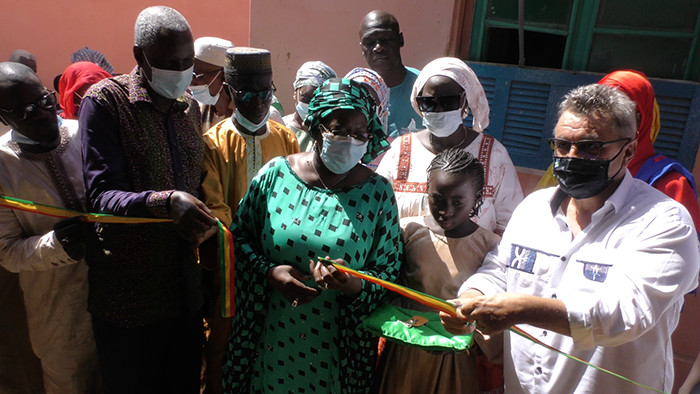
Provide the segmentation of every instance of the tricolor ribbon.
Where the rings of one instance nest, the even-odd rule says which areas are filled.
[[[37,203],[27,200],[0,195],[0,207],[4,207],[29,212],[60,218],[67,218],[79,216],[86,222],[99,223],[119,223],[123,224],[146,223],[160,223],[171,222],[171,219],[155,218],[149,218],[127,217],[117,216],[106,214],[86,213],[68,209]]]
[[[94,223],[127,224],[162,223],[172,222],[172,219],[158,218],[147,218],[118,216],[107,214],[88,213],[52,206],[12,197],[0,195],[0,207],[4,207],[59,218],[81,217],[82,221]],[[221,222],[217,220],[218,232],[218,259],[222,275],[222,316],[227,317],[233,316],[234,310],[234,289],[233,274],[234,266],[233,239],[231,233]]]
[[[233,238],[228,228],[221,223],[221,221],[218,221],[218,243],[219,261],[221,273],[222,291],[221,305],[222,309],[221,312],[223,317],[231,317],[235,314],[234,285],[234,259]]]
[[[332,265],[337,269],[350,275],[363,279],[409,298],[436,310],[444,312],[452,316],[456,316],[456,305],[442,299],[390,282],[372,276],[333,262],[326,259],[321,259]],[[556,348],[541,341],[523,330],[516,325],[508,329],[514,333],[523,337],[533,342],[568,358],[638,386],[659,393],[668,394],[665,392],[637,382],[604,368],[597,366],[579,358],[568,354]]]

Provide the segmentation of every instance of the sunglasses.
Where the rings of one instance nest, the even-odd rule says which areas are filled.
[[[548,140],[553,153],[557,156],[566,156],[570,151],[572,146],[576,147],[577,154],[582,157],[588,159],[597,159],[602,152],[604,146],[610,144],[625,141],[625,145],[630,142],[632,138],[623,138],[609,141],[587,140],[582,140],[574,142],[559,138],[550,138]]]
[[[55,109],[56,103],[56,93],[53,91],[49,91],[33,103],[11,110],[0,108],[0,111],[11,114],[20,120],[25,120],[35,115],[37,109],[50,110]]]
[[[231,85],[227,84],[227,86],[231,94],[238,100],[242,102],[250,102],[257,96],[263,101],[267,101],[271,100],[276,90],[276,88],[273,81],[271,89],[264,90],[256,92],[250,91],[242,91],[234,90]]]
[[[457,95],[435,96],[417,96],[416,101],[421,112],[436,112],[435,110],[439,107],[444,111],[450,111],[459,109],[461,106],[461,100],[465,93],[462,93]]]

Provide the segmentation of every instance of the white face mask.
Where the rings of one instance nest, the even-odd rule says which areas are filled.
[[[305,119],[308,113],[309,104],[299,101],[296,106],[296,110],[302,121],[302,124]]]
[[[260,129],[264,125],[266,124],[270,117],[270,111],[268,111],[266,115],[261,122],[256,124],[252,122],[246,118],[240,113],[238,109],[236,109],[233,116],[236,120],[240,126],[253,133]]]
[[[183,95],[183,94],[191,82],[193,73],[193,66],[183,71],[169,70],[152,67],[144,53],[144,59],[151,69],[152,78],[149,80],[147,77],[146,80],[155,92],[164,97],[170,99],[176,99]],[[141,73],[145,77],[145,74],[142,68]]]
[[[218,76],[220,72],[220,70],[208,85],[203,85],[189,86],[189,89],[194,98],[200,103],[206,105],[215,105],[218,101],[220,97],[221,90],[223,89],[223,83],[215,96],[210,95],[210,85],[215,81]]]
[[[453,111],[437,112],[423,112],[423,124],[431,133],[437,137],[446,137],[454,133],[463,122],[462,114],[464,112],[462,108]]]
[[[332,172],[336,174],[344,174],[351,170],[356,165],[365,154],[367,149],[368,141],[362,142],[351,137],[339,139],[327,133],[323,133],[323,145],[320,157],[326,167]]]

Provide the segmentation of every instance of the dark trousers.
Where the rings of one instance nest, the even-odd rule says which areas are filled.
[[[122,328],[93,317],[92,321],[105,394],[141,393],[145,394],[168,393],[194,394],[200,392],[200,375],[203,340],[203,322],[201,314],[190,318],[179,318],[169,319],[150,326],[131,328]]]

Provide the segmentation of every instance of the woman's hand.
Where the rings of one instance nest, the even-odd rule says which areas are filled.
[[[456,316],[452,316],[444,312],[439,312],[442,324],[447,331],[456,335],[465,335],[473,332],[474,328],[473,322],[463,311],[462,299],[448,300],[447,301],[459,306],[456,309]]]
[[[267,274],[268,283],[274,288],[281,293],[283,297],[289,301],[294,308],[298,305],[309,303],[319,294],[318,290],[305,285],[302,281],[310,279],[311,275],[306,275],[290,265],[279,265],[270,269]]]
[[[356,277],[347,274],[338,270],[331,265],[320,261],[316,262],[310,259],[310,270],[316,282],[322,290],[328,290],[332,289],[340,291],[347,296],[354,297],[361,291],[362,285],[362,280]],[[348,264],[343,259],[337,259],[332,262],[345,266]],[[326,258],[329,259],[328,255]]]

